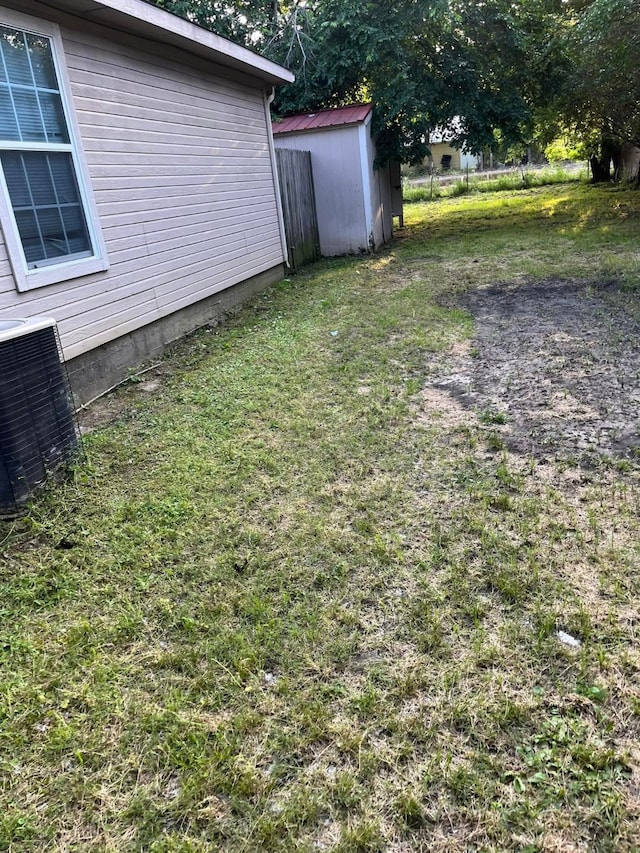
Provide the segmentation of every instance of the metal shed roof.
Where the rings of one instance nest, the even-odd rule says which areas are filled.
[[[127,33],[144,37],[185,50],[192,54],[253,76],[272,84],[292,82],[295,78],[293,74],[283,67],[233,42],[161,9],[144,0],[47,0],[47,5],[79,16],[87,20],[106,25]]]
[[[318,129],[359,123],[365,121],[370,114],[373,108],[371,104],[359,104],[345,107],[323,110],[312,113],[299,114],[287,117],[273,124],[273,131],[274,135]]]

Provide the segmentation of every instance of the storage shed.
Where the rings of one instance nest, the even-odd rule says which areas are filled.
[[[277,148],[310,151],[315,194],[321,255],[332,256],[370,251],[378,248],[391,239],[393,231],[393,216],[402,217],[402,196],[399,164],[393,163],[375,169],[376,145],[371,133],[372,104],[364,104],[290,116],[273,125],[274,143]]]
[[[278,191],[269,107],[274,85],[294,80],[290,72],[250,51],[141,0],[0,0],[0,320],[47,315],[56,318],[74,392],[83,402],[125,376],[128,368],[282,276],[286,249]]]

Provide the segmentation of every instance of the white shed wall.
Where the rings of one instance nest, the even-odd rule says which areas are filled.
[[[71,88],[110,266],[108,271],[18,294],[3,242],[0,237],[0,312],[15,316],[51,315],[57,319],[67,360],[282,263],[283,257],[268,132],[268,115],[263,92],[246,78],[205,70],[203,62],[190,66],[176,60],[176,53],[142,41],[136,44],[113,43],[107,30],[85,26],[81,20],[42,11],[42,17],[60,21]],[[35,15],[46,8],[31,0],[21,2],[21,11]]]
[[[390,177],[388,166],[378,169],[374,168],[375,159],[377,154],[375,143],[371,135],[370,121],[361,126],[360,132],[366,146],[366,156],[369,175],[370,195],[369,202],[370,206],[374,248],[379,248],[392,238],[393,225],[391,199]]]
[[[279,135],[274,136],[275,147],[311,151],[314,186],[315,193],[321,255],[334,256],[370,250],[366,224],[358,126],[350,126]]]

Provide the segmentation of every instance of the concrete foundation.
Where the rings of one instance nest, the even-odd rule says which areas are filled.
[[[145,326],[68,361],[67,368],[76,404],[80,406],[94,399],[124,380],[137,367],[161,354],[167,345],[214,320],[219,320],[247,300],[284,277],[284,265],[278,265],[262,273],[170,315]]]

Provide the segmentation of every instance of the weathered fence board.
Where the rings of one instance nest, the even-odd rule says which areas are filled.
[[[318,228],[310,152],[277,148],[276,157],[289,261],[290,266],[295,269],[320,257]]]

